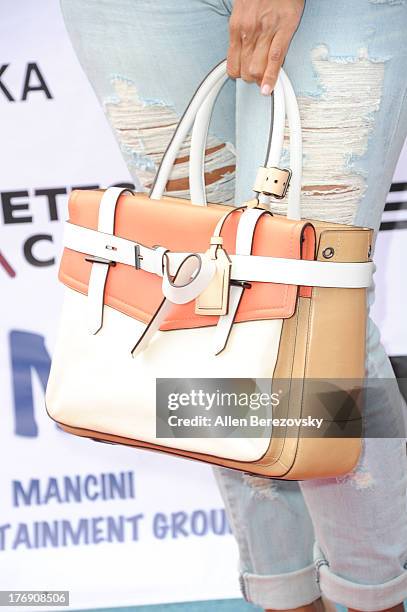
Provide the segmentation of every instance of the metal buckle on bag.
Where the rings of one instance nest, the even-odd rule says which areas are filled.
[[[210,243],[210,248],[205,254],[216,262],[216,271],[214,277],[204,291],[196,298],[195,307],[195,314],[208,315],[223,315],[227,314],[229,305],[229,288],[232,262],[223,247],[223,238],[220,236],[212,236]]]
[[[93,263],[99,263],[106,264],[110,266],[115,266],[116,262],[111,260],[96,256],[87,256],[84,260]]]
[[[143,260],[143,256],[140,255],[140,247],[137,243],[134,247],[135,263],[135,267],[137,270],[141,269],[141,266],[140,261]]]
[[[236,280],[232,279],[231,281],[230,279],[230,285],[240,287],[244,289],[249,289],[252,287],[252,283],[245,281]]]
[[[292,174],[290,169],[284,169],[276,167],[260,167],[258,171],[253,189],[255,192],[273,196],[278,199],[284,198],[287,192]]]

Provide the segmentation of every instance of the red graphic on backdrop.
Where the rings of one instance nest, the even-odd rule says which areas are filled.
[[[16,273],[1,251],[0,252],[0,266],[2,266],[10,277],[15,277]]]

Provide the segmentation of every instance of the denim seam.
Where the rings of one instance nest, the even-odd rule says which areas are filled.
[[[229,484],[228,479],[221,476],[220,471],[223,468],[214,468],[217,473],[217,480],[221,480],[220,487],[224,492],[228,500],[227,508],[231,523],[233,534],[239,546],[239,556],[242,561],[242,550],[244,550],[247,562],[251,564],[251,559],[250,550],[247,544],[246,538],[243,537],[241,531],[239,518],[235,512],[235,500],[232,488]],[[240,569],[240,574],[243,578],[245,572]],[[242,594],[244,596],[243,591]]]
[[[231,16],[231,11],[229,6],[227,5],[226,0],[221,0],[221,3],[224,7],[226,11],[226,13],[228,17]]]
[[[320,563],[320,569],[325,566],[328,569],[324,572],[325,580],[332,590],[322,588],[322,594],[326,593],[328,597],[334,597],[338,604],[348,607],[356,607],[362,605],[359,598],[362,593],[371,599],[381,595],[383,589],[389,588],[389,584],[397,582],[405,582],[400,580],[406,573],[405,571],[393,579],[377,585],[363,585],[341,577],[330,570],[329,563]],[[387,608],[395,605],[399,602],[387,599],[386,602],[379,603]],[[345,588],[345,597],[349,596],[352,601],[349,600],[345,601],[340,594]],[[403,599],[405,596],[405,592],[396,596]],[[372,609],[377,610],[376,606]],[[375,594],[376,589],[379,591]],[[352,598],[356,597],[356,601]]]
[[[299,592],[295,589],[294,593],[291,589],[286,587],[282,590],[285,581],[287,580],[289,585],[293,586],[293,573],[295,576],[294,580],[299,579],[302,586],[304,586],[304,573],[306,572],[306,580],[312,577],[309,572],[315,569],[315,561],[309,565],[298,570],[284,572],[283,574],[270,575],[251,574],[245,573],[241,576],[244,581],[247,601],[256,605],[271,607],[275,605],[272,595],[277,595],[280,604],[282,595],[284,598],[286,607],[292,607],[294,603],[291,599],[293,595],[298,598]],[[295,606],[303,605],[307,605],[320,597],[321,591],[317,580],[313,579],[305,593],[301,591],[302,601],[295,601]],[[280,580],[277,592],[275,589],[275,579]]]

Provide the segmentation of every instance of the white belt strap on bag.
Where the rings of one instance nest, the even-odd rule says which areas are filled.
[[[234,322],[238,307],[245,289],[251,286],[248,281],[231,280],[236,284],[231,284],[229,292],[229,305],[227,314],[219,317],[214,336],[214,352],[216,356],[225,348]],[[250,255],[251,253],[254,235],[257,224],[261,216],[271,213],[259,208],[252,208],[244,210],[239,221],[236,238],[236,255]]]
[[[210,259],[197,254],[193,254],[187,255],[180,265],[174,277],[171,279],[169,273],[169,267],[166,252],[163,255],[163,280],[162,289],[165,297],[142,333],[131,352],[133,357],[140,353],[147,345],[162,323],[172,307],[173,304],[179,304],[186,303],[195,299],[204,290],[211,280],[215,272],[215,263]]]
[[[325,287],[352,288],[365,288],[370,286],[373,272],[373,262],[354,263],[346,262],[330,262],[247,255],[233,255],[229,257],[232,261],[231,279],[236,281],[263,282]],[[87,255],[133,266],[158,275],[162,277],[163,254],[157,249],[153,249],[121,237],[115,236],[66,222],[64,230],[64,246]],[[190,253],[169,251],[164,249],[168,260],[169,272],[171,276],[175,274],[180,264]]]
[[[88,287],[87,310],[88,328],[91,334],[95,334],[101,329],[103,321],[103,306],[105,286],[111,263],[108,258],[106,261],[94,261],[92,265],[91,270]],[[132,193],[130,189],[116,187],[112,187],[105,191],[99,207],[98,231],[114,235],[114,226],[116,206],[120,195],[125,192]],[[83,251],[96,257],[98,255],[89,250]]]

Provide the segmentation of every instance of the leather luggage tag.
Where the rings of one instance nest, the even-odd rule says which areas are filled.
[[[195,313],[203,315],[224,315],[228,313],[229,297],[229,289],[232,263],[226,251],[222,248],[221,244],[217,244],[215,249],[213,245],[205,255],[215,259],[216,267],[216,271],[211,281],[204,291],[196,298],[195,307]]]

